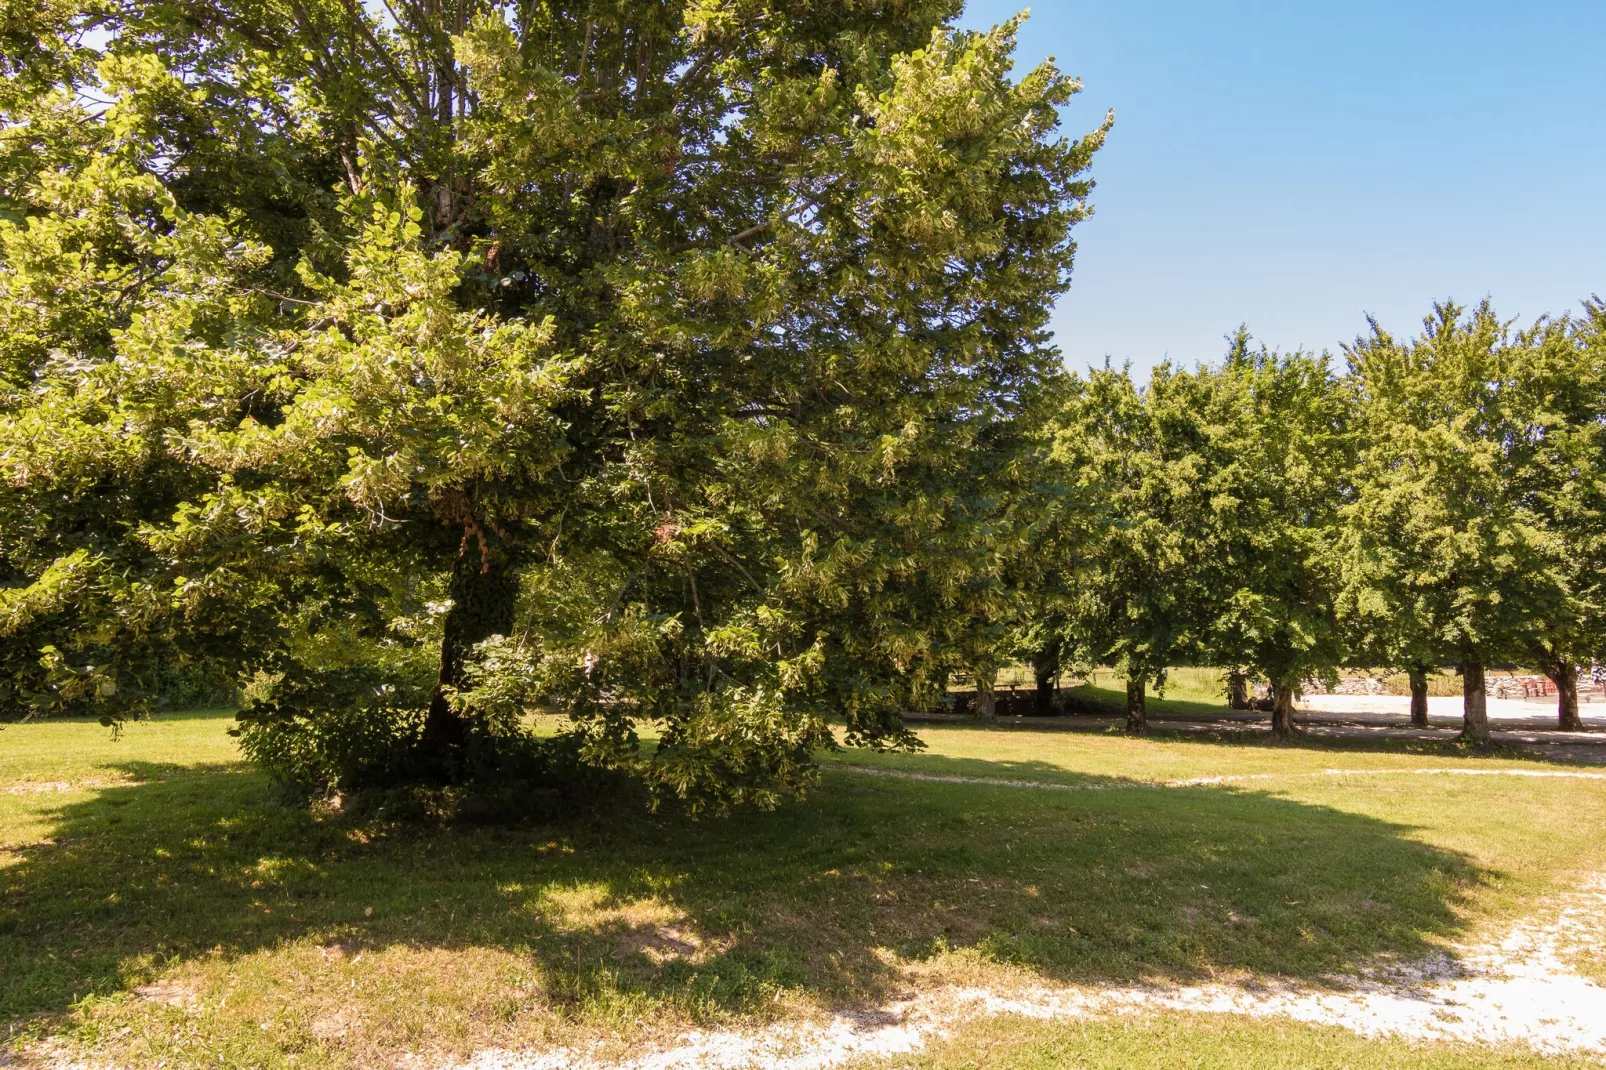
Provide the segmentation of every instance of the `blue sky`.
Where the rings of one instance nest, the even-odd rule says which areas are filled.
[[[1413,333],[1435,299],[1492,297],[1501,315],[1522,318],[1577,309],[1580,298],[1606,291],[1606,0],[1505,2],[1416,0],[1060,0],[1037,5],[1021,35],[1017,65],[1023,70],[1050,54],[1085,87],[1065,112],[1067,133],[1081,134],[1114,107],[1117,125],[1094,167],[1096,215],[1081,227],[1073,288],[1055,310],[1055,335],[1070,368],[1130,359],[1139,371],[1167,357],[1187,365],[1221,356],[1224,334],[1241,322],[1273,347],[1334,350],[1364,330],[1367,312],[1397,333]],[[987,27],[1021,10],[1020,1],[972,0],[962,22]]]

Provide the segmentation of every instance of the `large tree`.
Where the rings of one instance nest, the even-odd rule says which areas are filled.
[[[1520,657],[1542,670],[1556,686],[1559,728],[1581,730],[1578,688],[1579,669],[1606,656],[1606,347],[1603,343],[1606,313],[1598,302],[1590,302],[1582,319],[1543,319],[1514,339],[1507,389],[1519,435],[1527,447],[1514,487],[1544,553],[1520,596],[1529,611]]]
[[[0,456],[6,585],[0,631],[19,709],[87,703],[117,717],[144,702],[152,663],[196,658],[257,671],[246,743],[262,758],[317,781],[464,776],[477,739],[517,730],[513,714],[536,699],[564,708],[585,762],[634,770],[665,793],[762,802],[803,783],[834,713],[860,742],[904,741],[898,710],[925,699],[966,651],[967,610],[1001,598],[1000,503],[1025,444],[1035,397],[1059,372],[1045,329],[1048,306],[1066,286],[1101,129],[1074,143],[1057,136],[1058,109],[1077,88],[1048,64],[1012,79],[1013,22],[984,35],[951,29],[955,3],[777,5],[758,1],[528,5],[396,3],[383,17],[343,0],[46,6],[31,37],[8,46],[0,221]],[[655,748],[636,743],[644,723],[660,730]]]
[[[1084,665],[1112,665],[1126,677],[1127,726],[1136,733],[1146,726],[1146,689],[1163,685],[1171,665],[1209,663],[1229,666],[1229,698],[1244,706],[1247,675],[1266,677],[1273,693],[1273,730],[1282,738],[1291,731],[1294,695],[1303,679],[1330,673],[1343,658],[1344,642],[1333,608],[1335,519],[1348,490],[1345,476],[1352,449],[1351,401],[1324,357],[1252,349],[1247,331],[1239,330],[1221,367],[1181,371],[1163,363],[1140,391],[1125,370],[1102,369],[1076,385],[1059,418],[1053,464],[1081,490],[1075,525],[1084,536],[1051,553],[1069,578],[1061,604],[1067,645]],[[1053,621],[1044,613],[1037,630]]]
[[[1208,486],[1215,457],[1207,421],[1213,381],[1210,371],[1187,372],[1163,364],[1154,370],[1146,389],[1139,390],[1126,369],[1097,369],[1073,391],[1056,424],[1056,445],[1051,461],[1077,489],[1078,512],[1063,517],[1064,530],[1087,530],[1087,537],[1066,539],[1062,531],[1045,534],[1040,547],[1058,557],[1067,592],[1060,614],[1067,647],[1083,666],[1110,665],[1125,677],[1127,729],[1139,733],[1146,728],[1146,697],[1149,686],[1163,687],[1169,667],[1194,661],[1203,651],[1210,618],[1210,585],[1205,565],[1213,553],[1220,524]]]
[[[1546,668],[1566,678],[1588,634],[1594,580],[1587,550],[1590,513],[1598,500],[1598,375],[1581,378],[1566,324],[1542,323],[1528,334],[1515,336],[1486,302],[1469,311],[1448,303],[1437,306],[1417,338],[1401,342],[1377,326],[1350,349],[1353,374],[1360,393],[1365,442],[1357,470],[1357,497],[1346,509],[1346,585],[1358,618],[1385,621],[1383,631],[1403,635],[1416,662],[1445,661],[1459,665],[1463,676],[1465,739],[1482,744],[1488,740],[1485,673],[1488,664],[1539,658],[1557,663]],[[1568,527],[1587,541],[1569,546]]]
[[[1272,693],[1272,730],[1281,739],[1293,730],[1294,697],[1303,680],[1332,673],[1345,657],[1344,637],[1335,612],[1337,519],[1349,492],[1347,477],[1353,446],[1352,402],[1348,390],[1332,373],[1327,356],[1299,352],[1287,354],[1252,348],[1246,330],[1237,332],[1211,392],[1208,425],[1217,460],[1199,493],[1208,497],[1222,530],[1206,563],[1214,596],[1210,643],[1217,662],[1242,667],[1267,679]]]

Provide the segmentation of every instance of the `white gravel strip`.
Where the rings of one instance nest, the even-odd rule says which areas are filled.
[[[1095,791],[1128,788],[1181,788],[1263,780],[1314,777],[1409,775],[1491,776],[1575,779],[1606,781],[1606,773],[1559,770],[1441,768],[1351,769],[1329,769],[1314,771],[1210,776],[1169,780],[1121,780],[1073,783],[919,773],[848,764],[838,764],[827,767],[856,774],[901,780],[1057,791]]]
[[[1336,715],[1386,715],[1404,720],[1409,718],[1410,696],[1360,695],[1305,695],[1299,702],[1296,717],[1303,712]],[[1553,696],[1543,699],[1527,700],[1486,698],[1486,714],[1493,728],[1503,728],[1505,722],[1543,722],[1554,728],[1557,717],[1557,702]],[[1457,696],[1429,696],[1428,709],[1430,718],[1459,727],[1463,716],[1463,698]],[[1580,705],[1580,714],[1587,726],[1606,727],[1606,704],[1586,701]]]

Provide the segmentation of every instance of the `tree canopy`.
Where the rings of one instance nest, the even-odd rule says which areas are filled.
[[[1143,730],[1146,687],[1163,686],[1169,666],[1210,663],[1258,675],[1272,685],[1276,730],[1287,733],[1293,693],[1305,678],[1327,674],[1344,659],[1344,638],[1333,610],[1335,521],[1344,492],[1352,430],[1347,391],[1322,357],[1251,350],[1247,331],[1239,330],[1221,367],[1183,371],[1162,363],[1141,391],[1124,370],[1094,370],[1061,412],[1054,461],[1079,480],[1097,520],[1093,544],[1065,566],[1075,574],[1065,632],[1084,665],[1111,665],[1126,678],[1128,728]],[[1040,552],[1064,553],[1041,541]]]
[[[1035,399],[1060,376],[1046,311],[1068,283],[1091,159],[1109,126],[1066,141],[1057,110],[1078,87],[1049,64],[1012,76],[1013,21],[985,34],[952,29],[956,5],[615,4],[602,9],[401,3],[378,13],[336,0],[262,4],[48,4],[24,45],[10,47],[0,170],[0,468],[5,594],[0,626],[12,708],[139,712],[160,664],[216,664],[252,673],[245,744],[261,760],[317,786],[407,775],[453,780],[519,727],[509,713],[537,700],[562,708],[583,762],[635,773],[662,793],[692,800],[765,802],[804,783],[830,713],[861,743],[906,743],[898,712],[929,698],[964,647],[963,613],[1000,585],[999,490],[1024,450]]]
[[[1482,694],[1484,667],[1491,663],[1516,661],[1540,668],[1571,688],[1577,664],[1600,656],[1601,423],[1606,410],[1593,326],[1546,319],[1515,335],[1486,302],[1469,311],[1452,304],[1438,305],[1419,338],[1402,343],[1377,326],[1351,350],[1366,439],[1357,475],[1357,496],[1347,510],[1347,602],[1359,633],[1409,667],[1450,662],[1461,666],[1469,697]],[[1481,701],[1468,701],[1465,732],[1474,739],[1488,738]],[[1576,692],[1572,708],[1561,713],[1567,728],[1577,725]]]
[[[1110,664],[1126,678],[1128,728],[1144,729],[1146,688],[1164,683],[1168,667],[1200,660],[1205,652],[1212,604],[1205,564],[1217,549],[1218,521],[1209,487],[1214,444],[1208,422],[1212,376],[1159,366],[1142,392],[1124,370],[1094,370],[1066,407],[1058,424],[1054,459],[1080,486],[1094,518],[1095,540],[1085,550],[1072,543],[1081,560],[1065,562],[1071,576],[1065,627],[1067,645],[1082,666]]]
[[[1346,386],[1335,377],[1325,356],[1250,349],[1246,332],[1239,331],[1220,373],[1214,424],[1221,468],[1210,487],[1224,532],[1211,563],[1218,573],[1211,585],[1221,597],[1212,626],[1211,649],[1217,662],[1243,667],[1267,679],[1271,692],[1274,731],[1281,735],[1292,729],[1293,694],[1306,679],[1330,675],[1347,658],[1346,639],[1335,613],[1337,516],[1347,494],[1353,429]]]

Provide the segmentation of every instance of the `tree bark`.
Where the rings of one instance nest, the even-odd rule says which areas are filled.
[[[1489,737],[1484,665],[1480,660],[1470,659],[1463,663],[1463,728],[1460,739],[1482,746],[1488,744]]]
[[[1413,727],[1422,728],[1429,728],[1428,707],[1428,668],[1422,665],[1412,665],[1407,672],[1410,690],[1410,722]]]
[[[1035,699],[1035,709],[1037,714],[1046,716],[1054,713],[1054,703],[1056,696],[1056,685],[1059,674],[1059,651],[1057,646],[1051,644],[1038,651],[1034,659]]]
[[[1126,728],[1129,733],[1140,734],[1146,732],[1146,680],[1142,677],[1129,677],[1126,687]]]
[[[1280,740],[1286,740],[1293,731],[1293,715],[1294,711],[1293,688],[1282,679],[1272,679],[1271,684],[1273,701],[1272,710],[1272,730],[1275,737]]]
[[[510,635],[514,624],[518,587],[517,573],[504,554],[488,547],[477,537],[465,537],[454,565],[448,591],[452,602],[444,620],[439,677],[422,732],[425,751],[443,759],[463,745],[468,735],[468,722],[451,704],[451,693],[465,683],[467,662],[477,644],[494,635]]]
[[[1563,730],[1582,730],[1584,726],[1580,717],[1576,666],[1564,659],[1552,663],[1547,667],[1546,674],[1556,686],[1558,702],[1558,727]]]
[[[996,670],[990,669],[979,669],[974,672],[975,684],[974,715],[986,721],[996,721]]]
[[[1227,697],[1229,708],[1235,710],[1250,710],[1250,704],[1248,678],[1245,673],[1234,671],[1228,674],[1227,683]]]

